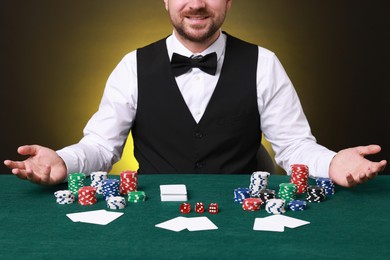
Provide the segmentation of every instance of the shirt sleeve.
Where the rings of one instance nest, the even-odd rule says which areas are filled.
[[[330,161],[336,153],[317,143],[315,137],[312,135],[310,127],[301,105],[300,101],[292,83],[275,54],[263,48],[259,47],[259,55],[257,77],[257,87],[259,111],[261,118],[261,127],[265,138],[270,142],[275,153],[275,162],[285,170],[287,174],[290,174],[290,165],[295,164],[305,164],[309,166],[309,172],[312,177],[328,177]]]
[[[84,136],[79,143],[69,146],[57,151],[57,153],[64,161],[67,167],[67,173],[81,172],[88,174],[94,171],[109,171],[114,163],[118,161],[122,154],[126,140],[130,131],[135,117],[137,101],[137,82],[136,59],[136,51],[125,56],[116,67],[108,78],[98,111],[91,117],[83,131]]]

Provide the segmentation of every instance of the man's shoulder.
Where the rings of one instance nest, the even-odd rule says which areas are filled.
[[[242,45],[252,46],[252,48],[258,48],[258,52],[259,58],[265,58],[274,59],[276,56],[274,52],[267,48],[260,45],[259,44],[250,42],[237,37],[229,34],[227,32],[223,31],[223,33],[227,35],[227,41],[243,44]]]
[[[144,46],[137,49],[137,51],[143,50],[146,49],[159,49],[166,46],[166,39],[170,36],[166,36],[168,37],[165,37],[154,42],[148,44]]]

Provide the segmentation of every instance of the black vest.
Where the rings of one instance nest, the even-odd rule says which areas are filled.
[[[139,173],[169,173],[246,174],[251,173],[256,170],[256,153],[261,143],[260,119],[257,102],[256,79],[258,52],[258,47],[228,35],[226,44],[225,57],[219,81],[203,116],[200,121],[196,123],[181,94],[171,70],[166,45],[166,39],[161,40],[137,50],[138,96],[137,110],[132,132],[134,143],[134,154],[139,164]]]

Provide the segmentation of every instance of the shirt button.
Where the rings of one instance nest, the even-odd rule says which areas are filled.
[[[194,133],[194,136],[199,139],[203,138],[204,136],[204,134],[200,132],[198,132],[198,131]]]
[[[196,162],[194,166],[196,168],[194,169],[199,169],[203,167],[204,165],[204,163],[200,162]]]

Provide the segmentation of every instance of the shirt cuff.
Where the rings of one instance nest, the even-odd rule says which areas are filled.
[[[68,151],[64,150],[66,149],[62,149],[55,152],[61,157],[65,164],[67,169],[67,175],[72,174],[70,173],[75,173],[79,172],[79,166],[77,163],[78,160],[77,159],[73,154]]]
[[[336,152],[332,151],[330,151],[325,154],[322,155],[320,159],[319,157],[318,160],[316,164],[315,169],[313,169],[313,172],[309,170],[311,177],[316,178],[322,177],[325,178],[329,178],[329,172],[330,164],[333,158],[336,154]]]

